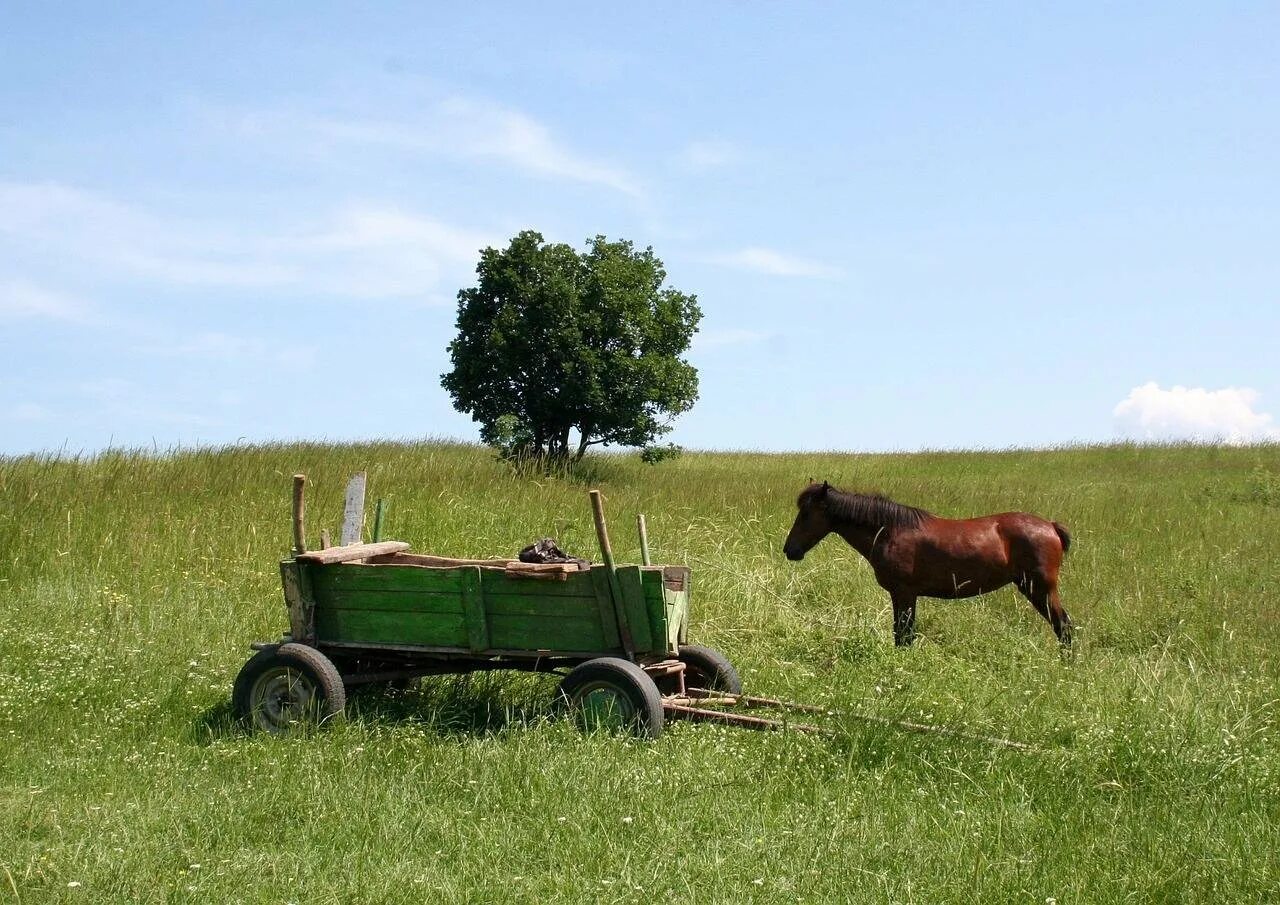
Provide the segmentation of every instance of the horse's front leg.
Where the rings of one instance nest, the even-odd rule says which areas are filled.
[[[894,624],[894,639],[897,646],[909,646],[915,639],[916,595],[899,592],[891,594],[893,606]]]

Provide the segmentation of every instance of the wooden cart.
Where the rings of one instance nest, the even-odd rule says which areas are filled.
[[[731,722],[756,728],[780,728],[785,724],[710,708],[706,705],[782,706],[780,702],[742,696],[739,676],[727,658],[711,648],[688,644],[690,571],[686,566],[617,565],[613,562],[600,496],[591,491],[604,562],[584,567],[575,563],[533,564],[504,560],[468,560],[410,553],[408,543],[375,539],[312,551],[305,549],[302,494],[305,478],[295,476],[294,554],[280,565],[290,632],[278,643],[255,643],[256,652],[236,678],[232,699],[237,714],[252,728],[283,734],[299,724],[340,718],[351,687],[408,680],[422,676],[499,669],[562,673],[555,703],[585,727],[622,727],[644,737],[658,736],[667,717]],[[641,518],[642,548],[648,556]]]

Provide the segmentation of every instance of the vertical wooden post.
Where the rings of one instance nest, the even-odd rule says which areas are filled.
[[[322,550],[329,549],[332,545],[329,529],[326,528],[321,530],[321,536],[320,545]]]
[[[385,508],[385,502],[383,498],[379,498],[376,503],[375,514],[372,535],[372,542],[377,543],[382,539],[382,530]]]
[[[642,564],[647,567],[652,565],[651,560],[647,534],[647,529],[645,517],[642,513],[637,514],[637,527],[639,536],[641,551]]]
[[[292,516],[294,547],[295,555],[306,552],[304,519],[305,515],[305,503],[304,496],[306,479],[304,474],[294,474],[293,479],[293,493]]]
[[[347,485],[344,503],[344,516],[340,539],[340,544],[345,545],[361,543],[363,534],[366,476],[364,471],[352,476]]]
[[[620,584],[615,570],[612,550],[604,514],[601,493],[597,490],[590,490],[590,495],[594,520],[602,557],[607,572],[610,595],[613,599],[614,610],[618,625],[621,644],[628,658],[634,660],[635,654],[634,643],[625,607]]]
[[[614,563],[610,540],[608,534],[600,491],[594,489],[589,491],[593,512],[593,516],[598,540],[603,560],[606,565],[612,570]]]

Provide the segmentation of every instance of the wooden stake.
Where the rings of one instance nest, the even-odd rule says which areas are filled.
[[[302,474],[294,474],[293,479],[293,493],[292,516],[294,547],[295,555],[306,552],[304,523],[305,511],[305,502],[304,497],[306,477]]]
[[[590,490],[590,495],[595,525],[603,561],[607,570],[608,581],[621,643],[627,659],[635,660],[635,646],[624,603],[621,588],[614,565],[614,560],[603,509],[602,497],[598,490]]]
[[[376,503],[375,513],[372,536],[372,541],[376,543],[382,540],[382,531],[385,508],[385,502],[383,498],[379,498]]]
[[[604,564],[612,570],[614,566],[613,555],[607,529],[600,490],[589,490],[597,536]]]
[[[322,529],[320,545],[322,550],[330,548],[332,545],[329,529]]]
[[[637,525],[641,549],[642,564],[647,567],[652,565],[650,555],[645,517],[642,513],[637,515]]]

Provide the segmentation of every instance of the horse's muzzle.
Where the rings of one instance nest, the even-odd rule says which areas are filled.
[[[791,549],[784,548],[784,554],[788,560],[795,562],[801,561],[804,557],[804,552]]]

